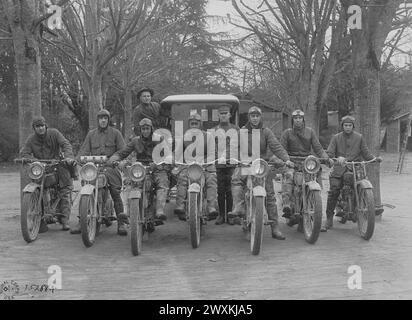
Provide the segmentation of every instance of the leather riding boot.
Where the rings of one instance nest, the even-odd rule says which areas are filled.
[[[289,219],[292,215],[291,202],[291,198],[293,186],[289,184],[286,184],[281,187],[283,187],[282,194],[282,210],[284,214],[281,216]]]
[[[158,189],[156,193],[156,218],[162,220],[166,220],[167,218],[164,212],[164,208],[166,204],[167,194],[167,190],[160,188],[162,189]]]
[[[331,216],[327,216],[326,222],[325,220],[321,228],[321,232],[327,232],[327,230],[332,228],[333,226],[333,215],[329,215]]]
[[[80,218],[79,218],[77,223],[72,229],[71,227],[70,233],[73,234],[80,234],[81,232]]]
[[[245,214],[245,207],[244,190],[243,186],[232,186],[233,207],[232,211],[228,213],[231,216],[244,216]]]
[[[179,220],[185,221],[186,219],[185,206],[184,202],[187,196],[187,180],[185,176],[179,176],[178,179],[176,189],[176,206],[174,210],[174,214],[178,215]]]
[[[205,172],[206,193],[207,207],[208,220],[212,220],[216,219],[219,214],[217,208],[216,210],[217,202],[217,180],[216,173]]]
[[[117,215],[117,221],[118,229],[117,231],[118,235],[125,236],[127,235],[126,222],[127,217],[124,213],[120,213],[118,214]]]
[[[70,230],[70,226],[69,225],[68,220],[65,216],[64,218],[62,218],[60,222],[62,226],[62,230],[65,231],[66,231]]]
[[[71,211],[71,190],[66,188],[61,190],[62,197],[60,202],[60,206],[61,212],[64,216],[59,219],[60,224],[61,223],[63,232],[64,231],[66,231],[70,230],[69,224],[68,222],[70,217]]]
[[[49,228],[48,227],[47,223],[42,219],[40,223],[39,233],[43,233],[47,232]]]
[[[271,228],[272,238],[279,240],[285,240],[285,236],[282,233],[279,228],[278,222],[276,221],[271,224]]]
[[[244,194],[244,190],[243,186],[239,186],[235,185],[237,186],[232,186],[233,207],[232,211],[228,213],[228,223],[232,225],[235,224],[240,224],[240,218],[238,217],[245,216],[245,205]]]
[[[326,220],[323,224],[321,228],[321,232],[325,232],[333,227],[333,220],[334,212],[339,194],[338,192],[329,191],[328,194],[327,203],[326,214],[327,218]]]

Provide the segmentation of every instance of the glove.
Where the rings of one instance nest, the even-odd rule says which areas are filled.
[[[151,171],[155,170],[157,167],[156,163],[150,163],[150,165],[149,166]]]
[[[116,165],[117,165],[118,169],[122,171],[124,171],[124,170],[126,166],[126,161],[113,161],[113,164]]]
[[[32,162],[33,162],[37,159],[23,158],[22,157],[21,162],[22,164],[26,164]]]
[[[285,163],[287,167],[294,168],[294,163],[292,161],[288,160],[285,162]]]
[[[329,166],[330,168],[334,166],[334,162],[335,163],[333,159],[329,158],[328,160],[329,162]]]
[[[343,166],[346,160],[344,157],[338,157],[338,159],[337,160],[339,165]]]
[[[381,163],[383,159],[382,158],[381,156],[377,156],[379,157],[375,157],[376,162]]]
[[[75,160],[70,158],[66,158],[63,160],[67,165],[74,166],[77,164]]]

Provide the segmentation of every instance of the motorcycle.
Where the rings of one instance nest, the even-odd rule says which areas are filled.
[[[80,156],[80,163],[84,165],[80,168],[80,176],[82,180],[82,187],[80,191],[79,211],[82,241],[86,247],[90,247],[94,244],[96,235],[99,233],[101,224],[105,224],[108,228],[116,218],[114,214],[114,208],[112,199],[110,197],[108,180],[104,170],[107,165],[106,163],[108,159],[107,156]]]
[[[141,254],[144,233],[148,235],[155,231],[155,226],[163,224],[161,220],[155,218],[154,212],[155,210],[154,205],[156,202],[156,196],[153,189],[151,176],[155,167],[152,165],[144,165],[140,162],[133,162],[126,161],[124,172],[126,178],[124,182],[125,186],[125,193],[127,197],[128,210],[130,221],[131,245],[132,254],[135,256]]]
[[[187,167],[187,177],[188,185],[186,201],[186,221],[188,221],[189,227],[190,241],[193,248],[198,248],[200,244],[200,239],[204,232],[204,225],[206,225],[208,220],[206,206],[207,202],[206,198],[205,177],[204,173],[205,167],[214,163],[217,161],[213,161],[209,163],[202,163],[202,164],[194,162],[189,164],[185,163],[175,163],[181,166]]]
[[[308,243],[313,244],[317,241],[320,232],[322,219],[322,210],[321,187],[317,180],[317,175],[320,169],[320,163],[326,163],[330,160],[326,159],[318,158],[312,155],[305,157],[291,156],[290,158],[295,164],[293,178],[293,191],[292,214],[298,214],[299,223],[298,230],[303,231],[305,239]],[[284,174],[282,184],[284,184],[285,176]]]
[[[375,221],[375,204],[374,200],[373,187],[367,176],[366,169],[366,165],[375,162],[379,162],[379,160],[374,159],[369,161],[353,162],[344,162],[348,169],[348,171],[343,174],[343,184],[337,206],[336,205],[337,215],[341,217],[341,223],[345,223],[349,220],[358,224],[359,233],[363,239],[368,240],[372,237],[374,231]],[[332,159],[335,161],[338,159]]]
[[[31,180],[24,188],[22,192],[21,225],[21,229],[24,240],[28,243],[32,242],[36,240],[40,229],[41,220],[48,224],[60,223],[64,215],[58,212],[61,198],[58,191],[58,169],[59,165],[69,165],[63,160],[43,160],[21,159],[15,159],[15,163],[29,164],[28,169],[28,174]]]
[[[269,220],[266,208],[266,178],[270,171],[278,163],[267,162],[264,160],[259,158],[251,162],[242,162],[232,159],[230,159],[238,164],[236,165],[244,170],[241,175],[247,175],[246,190],[245,195],[246,217],[240,217],[240,223],[242,228],[250,242],[250,247],[252,255],[257,255],[260,253],[263,237],[263,225],[271,225],[272,221]]]

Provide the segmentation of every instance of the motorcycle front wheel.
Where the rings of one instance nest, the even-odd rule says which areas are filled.
[[[199,194],[196,192],[189,192],[188,206],[189,213],[188,214],[189,220],[189,224],[190,238],[192,246],[194,249],[199,247],[200,243],[201,223],[201,217],[200,219],[201,214],[199,211]]]
[[[143,233],[143,223],[144,223],[141,210],[140,209],[140,199],[130,199],[129,202],[130,227],[131,239],[131,249],[134,256],[140,255],[142,251]]]
[[[41,205],[39,208],[38,204],[40,195],[40,190],[36,189],[33,193],[23,193],[22,207],[21,212],[21,229],[24,240],[28,243],[35,241],[38,235],[40,227],[42,217],[41,216]]]
[[[258,255],[260,252],[263,236],[263,228],[264,222],[263,224],[264,204],[264,197],[253,197],[252,205],[251,226],[251,235],[250,239],[251,243],[251,251],[253,255]]]
[[[317,241],[320,231],[321,227],[322,215],[322,202],[321,198],[320,191],[316,190],[311,190],[307,193],[305,208],[306,206],[306,212],[303,213],[303,227],[305,239],[308,243],[313,244]]]
[[[94,214],[94,199],[93,195],[82,195],[79,202],[79,212],[81,229],[81,233],[83,242],[86,247],[90,247],[94,244],[97,231],[98,227],[98,223],[97,218]]]
[[[368,240],[372,237],[374,231],[375,221],[375,210],[374,197],[372,189],[358,189],[358,198],[359,202],[357,205],[357,219],[358,227],[360,234],[363,239]]]

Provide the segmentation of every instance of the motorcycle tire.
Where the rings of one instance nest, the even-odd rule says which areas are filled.
[[[360,234],[363,239],[368,240],[372,237],[374,231],[375,221],[375,208],[374,197],[372,189],[358,189],[358,196],[359,202],[357,206],[357,219],[358,227]]]
[[[189,212],[188,214],[189,220],[189,224],[190,238],[192,246],[194,249],[199,247],[200,243],[201,223],[199,208],[199,194],[196,192],[190,192],[189,194],[188,207]]]
[[[321,198],[320,191],[316,190],[310,190],[307,195],[306,200],[306,205],[305,205],[307,212],[303,212],[303,228],[305,239],[308,243],[313,244],[318,240],[319,235],[321,227],[322,217],[322,202]]]
[[[250,240],[251,242],[251,251],[253,255],[258,255],[260,252],[263,236],[263,227],[264,223],[263,219],[264,213],[264,197],[253,197],[252,207],[251,232]]]
[[[33,193],[23,193],[22,207],[21,212],[20,220],[21,224],[21,229],[24,240],[28,243],[35,241],[37,238],[39,231],[42,217],[39,208],[36,208],[39,200],[40,194],[40,190],[36,189]]]
[[[131,249],[134,256],[140,255],[142,251],[143,233],[143,229],[144,221],[141,213],[140,206],[140,199],[130,199],[129,202],[130,224],[131,244]]]
[[[94,197],[91,195],[82,195],[79,202],[79,211],[80,221],[82,240],[86,247],[90,247],[94,244],[97,231],[98,227],[98,223],[97,218],[93,217],[94,205]]]

